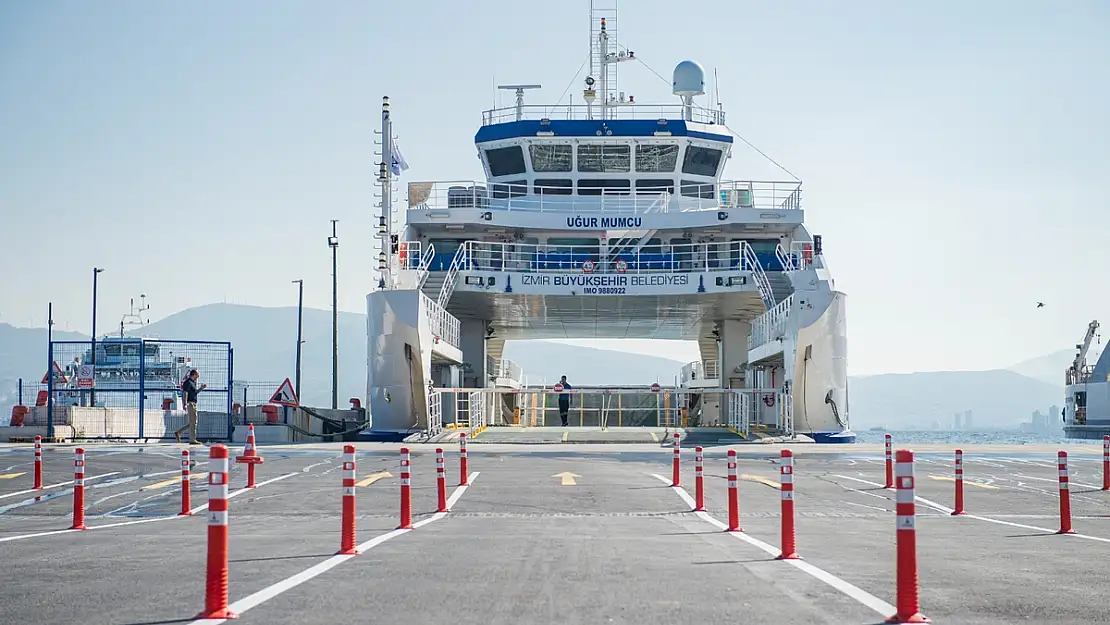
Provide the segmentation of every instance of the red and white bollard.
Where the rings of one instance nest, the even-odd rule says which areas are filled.
[[[442,448],[436,448],[436,465],[438,512],[448,512],[446,489],[446,480],[445,469],[444,452]]]
[[[728,454],[727,474],[728,488],[728,531],[741,531],[739,523],[737,457],[736,451],[729,449]]]
[[[930,620],[920,613],[916,549],[914,459],[912,450],[897,450],[895,456],[896,490],[896,551],[897,555],[896,590],[896,614],[887,619],[886,623],[924,623]]]
[[[42,438],[39,434],[34,437],[34,484],[33,489],[40,490],[43,488],[42,477]]]
[[[399,529],[412,529],[411,514],[411,461],[409,449],[406,447],[400,450],[401,454],[400,467],[401,498],[400,507],[400,524]]]
[[[955,449],[954,469],[955,473],[955,507],[951,515],[964,515],[964,490],[963,477],[964,471],[963,464],[962,449]]]
[[[785,449],[781,451],[780,462],[781,521],[781,553],[776,559],[801,559],[796,552],[795,537],[794,502],[794,461],[792,451]]]
[[[254,426],[253,424],[248,424],[248,432],[243,454],[235,459],[236,463],[248,464],[248,476],[246,488],[256,488],[255,477],[255,465],[264,463],[264,459],[257,453]]]
[[[1060,528],[1057,534],[1071,534],[1076,532],[1072,527],[1069,485],[1067,452],[1062,450],[1058,452],[1058,467],[1060,502]]]
[[[355,446],[345,444],[343,453],[342,476],[342,509],[341,532],[341,546],[339,554],[353,555],[358,553],[356,546],[356,467]]]
[[[225,619],[238,617],[229,608],[228,570],[229,462],[229,450],[224,444],[211,445],[209,452],[207,555],[205,610],[197,618]]]
[[[672,474],[672,487],[680,487],[680,460],[681,456],[680,441],[680,435],[676,432],[673,436],[673,451]]]
[[[467,439],[466,433],[462,432],[460,435],[460,478],[459,486],[468,486],[468,472]]]
[[[893,473],[893,462],[892,441],[892,437],[889,433],[885,435],[885,478],[886,482],[884,488],[890,489],[894,488]]]
[[[1104,435],[1103,444],[1103,483],[1102,490],[1110,490],[1110,435]]]
[[[190,468],[191,470],[190,452],[184,449],[181,454],[182,457],[181,462],[181,509],[178,516],[184,515],[186,516],[191,515],[191,495],[190,491],[191,487]]]
[[[85,460],[85,450],[82,448],[75,448],[74,475],[73,508],[73,523],[71,529],[79,530],[83,530],[87,529],[84,519]]]
[[[695,501],[695,506],[694,511],[705,511],[704,497],[703,449],[700,445],[695,448],[695,484],[696,488]]]

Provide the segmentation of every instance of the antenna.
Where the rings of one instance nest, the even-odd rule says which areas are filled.
[[[515,91],[516,99],[516,121],[521,121],[523,115],[524,93],[525,90],[542,88],[542,85],[534,84],[529,84],[527,85],[498,85],[496,89],[503,90],[511,90]]]

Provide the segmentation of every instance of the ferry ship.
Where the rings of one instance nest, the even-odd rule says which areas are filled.
[[[1110,350],[1103,350],[1093,366],[1088,365],[1087,357],[1095,340],[1098,336],[1099,324],[1097,320],[1092,320],[1089,324],[1082,342],[1076,345],[1077,354],[1065,373],[1065,405],[1061,415],[1064,425],[1065,437],[1075,439],[1101,439],[1110,433]]]
[[[616,10],[590,5],[590,71],[582,83],[582,104],[526,105],[525,95],[540,85],[503,85],[515,94],[515,106],[485,110],[474,140],[485,179],[408,182],[405,226],[396,231],[392,218],[398,155],[393,139],[389,99],[383,98],[379,277],[377,289],[368,294],[368,401],[372,422],[370,436],[396,440],[419,432],[432,437],[453,426],[474,433],[491,426],[560,426],[557,412],[542,409],[562,395],[603,407],[593,417],[571,423],[604,429],[615,425],[606,415],[613,396],[654,394],[660,407],[654,420],[635,419],[636,426],[684,427],[692,424],[727,427],[741,437],[807,435],[817,442],[853,442],[846,391],[846,294],[837,290],[825,259],[822,238],[806,229],[801,181],[726,180],[722,177],[734,143],[722,108],[699,107],[695,99],[705,94],[705,72],[698,63],[684,59],[673,68],[670,104],[646,104],[618,89],[617,67],[640,59],[616,40]],[[701,359],[682,368],[676,386],[663,387],[649,380],[637,388],[565,388],[559,383],[539,387],[522,384],[520,367],[501,358],[506,340],[571,338],[674,339],[697,342]]]

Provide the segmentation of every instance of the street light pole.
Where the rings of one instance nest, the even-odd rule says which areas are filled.
[[[333,262],[333,348],[332,387],[332,410],[337,409],[338,403],[338,394],[337,390],[338,380],[338,342],[337,311],[337,249],[339,244],[337,234],[337,220],[331,220],[333,228],[332,234],[328,241],[329,246],[332,250]]]
[[[296,370],[295,371],[295,392],[299,400],[301,396],[301,388],[302,342],[303,298],[303,280],[298,279],[291,282],[299,284],[297,324]]]
[[[95,368],[96,360],[96,327],[98,275],[105,270],[101,268],[93,267],[93,288],[92,309],[91,332],[91,351],[90,356],[91,360],[90,364]],[[96,407],[95,392],[95,388],[90,389],[90,406]]]

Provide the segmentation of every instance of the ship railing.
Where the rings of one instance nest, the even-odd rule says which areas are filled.
[[[693,361],[683,366],[680,372],[680,384],[687,384],[692,381],[703,380],[719,380],[720,376],[719,367],[719,361],[716,359],[707,359],[700,361]]]
[[[769,309],[775,306],[775,297],[768,278],[753,249],[749,246],[745,246],[742,250],[743,256],[747,266],[750,267],[753,277],[765,306]]]
[[[398,246],[397,253],[388,255],[394,283],[399,289],[419,289],[427,277],[430,264],[434,258],[434,249],[432,245],[423,246],[420,241],[401,241]]]
[[[429,387],[427,398],[428,406],[428,424],[426,436],[431,437],[439,435],[443,430],[442,416],[443,398],[439,391]]]
[[[651,187],[622,186],[618,187],[597,187],[581,186],[586,179],[577,180],[579,187],[537,185],[529,183],[489,183],[485,181],[465,180],[412,182],[408,184],[408,209],[414,211],[440,211],[454,209],[475,209],[485,211],[556,212],[576,215],[587,214],[637,215],[652,212],[690,212],[731,209],[774,210],[801,210],[801,183],[772,181],[723,181],[705,184],[683,184],[661,187],[653,179]],[[615,176],[632,174],[610,174]]]
[[[506,379],[516,381],[521,381],[522,377],[522,367],[516,362],[506,359],[496,359],[491,356],[487,358],[487,367],[486,372],[489,377],[493,379]]]
[[[789,318],[794,295],[792,294],[757,317],[752,322],[748,345],[750,351],[782,336],[786,329],[786,325]]]
[[[458,274],[466,265],[468,256],[469,249],[465,246],[460,246],[457,250],[451,264],[448,269],[441,287],[437,302],[441,308],[445,308],[454,292]]]
[[[465,254],[459,269],[465,271],[531,272],[613,274],[674,273],[695,273],[715,271],[763,272],[749,244],[743,241],[707,243],[646,245],[638,249],[624,248],[619,253],[603,246],[577,246],[468,241],[464,246]]]
[[[458,348],[461,332],[460,321],[448,312],[434,300],[421,292],[420,297],[424,304],[425,313],[429,322],[430,329],[437,340],[441,341]]]
[[[482,126],[520,121],[534,121],[569,120],[588,120],[605,121],[601,119],[602,108],[600,104],[591,106],[581,105],[549,105],[536,104],[530,105],[503,107],[482,111]],[[657,120],[682,121],[685,116],[685,109],[683,104],[648,104],[632,103],[626,102],[611,103],[605,112],[605,118],[613,120]],[[690,121],[703,124],[724,124],[725,115],[722,111],[693,106]],[[666,131],[665,124],[659,124],[659,130]]]

